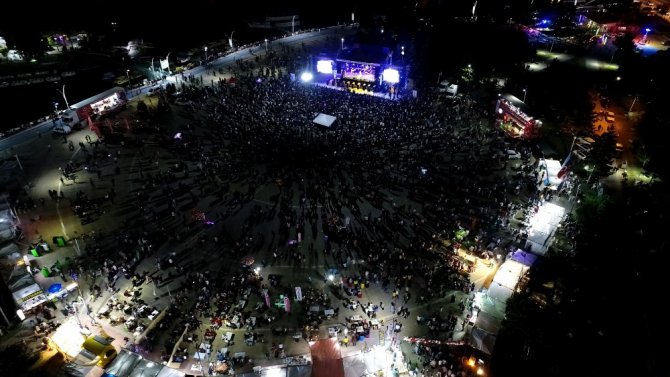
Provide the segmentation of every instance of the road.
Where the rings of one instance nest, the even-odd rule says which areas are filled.
[[[274,46],[285,45],[293,46],[304,43],[307,45],[328,36],[335,35],[348,35],[354,31],[356,27],[346,26],[335,26],[312,31],[300,33],[275,40],[269,43],[270,49]],[[12,148],[24,143],[34,140],[42,135],[49,135],[54,124],[49,120],[36,125],[30,128],[4,138],[0,140],[0,157],[5,158],[9,157],[14,154]],[[199,77],[209,69],[222,67],[233,64],[237,60],[245,60],[256,57],[250,53],[250,48],[245,48],[236,51],[210,62],[210,67],[199,66],[184,72],[184,74]],[[154,85],[129,90],[127,94],[129,100],[145,94],[153,88],[163,85],[168,82],[175,83],[178,81],[177,74],[169,77],[164,81]],[[261,55],[265,52],[265,42],[252,46],[251,49]]]

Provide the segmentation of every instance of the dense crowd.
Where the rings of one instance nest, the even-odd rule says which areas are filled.
[[[248,328],[247,344],[263,341],[253,328],[267,325],[286,317],[285,312],[263,305],[263,295],[291,294],[289,286],[276,277],[264,281],[249,267],[234,269],[241,257],[252,256],[264,266],[288,263],[312,277],[328,282],[327,275],[336,275],[331,292],[349,308],[361,308],[366,324],[387,306],[395,318],[386,328],[401,331],[402,321],[412,315],[435,336],[451,337],[461,329],[454,313],[443,312],[440,305],[410,313],[410,304],[437,300],[454,304],[454,291],[471,292],[473,287],[467,276],[472,267],[455,252],[460,246],[487,260],[510,227],[509,220],[523,204],[537,202],[536,183],[527,166],[512,176],[507,169],[506,141],[487,124],[488,113],[468,97],[426,93],[423,97],[392,100],[371,96],[363,96],[295,82],[276,67],[289,64],[283,56],[277,56],[258,64],[240,63],[235,70],[244,73],[231,83],[223,79],[214,85],[184,84],[177,109],[187,122],[178,128],[156,127],[158,135],[131,143],[139,149],[136,163],[127,168],[120,163],[122,155],[94,142],[84,147],[84,160],[63,166],[63,179],[75,183],[77,172],[97,173],[98,180],[90,179],[92,189],[107,173],[117,176],[128,168],[134,173],[132,192],[115,203],[114,177],[111,189],[91,199],[81,191],[72,203],[90,216],[101,216],[114,207],[130,219],[118,230],[105,229],[90,237],[85,256],[75,268],[92,282],[91,287],[113,291],[121,275],[139,287],[145,282],[160,287],[171,286],[172,307],[157,329],[172,329],[163,336],[148,335],[136,350],[152,350],[151,343],[160,343],[163,361],[169,358],[185,330],[193,343],[222,327]],[[361,303],[356,296],[368,286],[379,285],[389,296],[379,303]],[[328,294],[305,287],[306,301],[336,307]],[[317,326],[330,317],[305,314],[296,315],[297,327]],[[338,118],[331,128],[322,127],[311,122],[319,112]],[[139,299],[130,299],[120,304],[133,314],[148,304]],[[139,267],[142,260],[154,258],[154,268]],[[189,352],[181,348],[172,356],[175,361]],[[253,297],[261,304],[247,308],[245,303]],[[281,354],[274,343],[267,356]],[[457,303],[460,311],[468,310],[468,301]],[[530,152],[517,145],[527,161]]]

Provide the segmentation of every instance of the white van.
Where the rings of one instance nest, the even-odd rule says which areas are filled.
[[[72,131],[71,127],[67,125],[63,124],[59,124],[52,128],[52,131],[54,135],[69,135]]]

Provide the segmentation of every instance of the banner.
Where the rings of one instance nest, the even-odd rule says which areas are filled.
[[[296,286],[295,289],[296,297],[296,301],[300,302],[301,300],[302,302],[303,295],[302,297],[301,287]]]
[[[160,65],[161,69],[165,70],[169,70],[169,60],[167,59],[163,60],[162,58],[160,61]]]
[[[290,312],[290,300],[287,295],[284,298],[285,312],[288,313]]]
[[[263,292],[264,299],[266,304],[269,309],[270,306],[270,297],[269,297],[267,289],[264,289]]]

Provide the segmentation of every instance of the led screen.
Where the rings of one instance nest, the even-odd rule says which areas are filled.
[[[395,69],[388,68],[383,71],[383,80],[389,83],[398,83],[399,81],[399,72]]]
[[[365,64],[355,63],[344,63],[342,72],[344,78],[371,82],[375,82],[375,75],[376,71],[374,66]]]
[[[331,60],[321,60],[317,61],[317,72],[325,74],[332,74],[333,70],[333,61]]]

